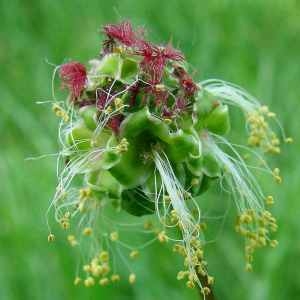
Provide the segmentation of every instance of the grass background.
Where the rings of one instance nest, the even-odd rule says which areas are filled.
[[[175,278],[179,266],[167,249],[155,246],[144,253],[138,272],[139,277],[135,287],[124,284],[114,287],[86,289],[73,287],[72,283],[76,258],[67,245],[60,238],[55,244],[48,245],[44,215],[55,184],[55,162],[52,158],[33,162],[23,160],[28,156],[56,152],[57,148],[56,127],[58,122],[47,107],[35,105],[35,101],[49,99],[52,68],[45,63],[45,58],[57,64],[70,58],[84,62],[98,53],[100,39],[97,30],[103,24],[129,18],[137,25],[145,25],[151,38],[158,42],[168,41],[171,37],[174,44],[182,49],[197,72],[194,76],[199,79],[217,77],[242,85],[269,105],[279,115],[286,130],[295,140],[293,146],[283,148],[283,154],[272,161],[280,167],[285,180],[279,188],[270,180],[264,182],[264,188],[275,195],[277,202],[274,212],[281,227],[277,235],[281,245],[274,251],[263,251],[257,256],[254,273],[246,274],[243,270],[242,242],[233,232],[233,219],[229,218],[225,223],[222,233],[207,249],[210,271],[216,278],[215,292],[218,299],[272,300],[295,299],[300,298],[300,200],[299,128],[300,62],[300,2],[296,0],[235,1],[231,0],[208,1],[196,0],[173,1],[151,0],[90,1],[68,0],[44,0],[10,1],[0,0],[0,17],[1,21],[0,40],[0,204],[0,299],[52,299],[133,299],[140,300],[167,299],[197,299],[197,293],[186,289]],[[220,201],[214,197],[216,207]]]

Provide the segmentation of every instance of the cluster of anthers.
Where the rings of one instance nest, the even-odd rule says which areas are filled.
[[[278,243],[269,236],[277,229],[276,221],[264,206],[274,204],[271,196],[266,197],[251,170],[254,165],[248,165],[240,151],[248,151],[258,166],[253,169],[268,172],[279,184],[281,180],[278,167],[272,170],[263,158],[265,152],[280,153],[280,141],[269,121],[279,124],[275,116],[255,98],[239,87],[224,81],[212,79],[196,83],[190,74],[183,54],[168,44],[164,46],[156,45],[144,39],[144,30],[134,31],[129,22],[104,26],[103,31],[106,37],[98,57],[90,61],[90,68],[74,61],[56,66],[53,78],[53,111],[61,120],[59,127],[59,141],[62,146],[57,159],[58,183],[49,210],[54,208],[54,218],[67,233],[67,240],[70,245],[81,252],[83,266],[78,268],[74,283],[90,287],[97,283],[102,286],[120,281],[125,276],[132,285],[136,280],[133,261],[138,258],[141,250],[155,242],[170,245],[183,259],[184,268],[176,275],[179,280],[184,279],[188,288],[200,287],[204,298],[212,293],[213,278],[208,273],[208,264],[204,257],[205,237],[204,233],[205,225],[199,201],[214,182],[220,182],[220,188],[227,192],[231,190],[238,213],[236,231],[244,237],[246,242],[246,269],[251,271],[254,250],[267,245],[275,247]],[[244,113],[249,134],[248,143],[254,148],[230,143],[227,137],[231,128],[229,109],[234,105]],[[70,90],[67,101],[57,101],[54,94],[54,78],[58,70],[63,88]],[[286,142],[292,142],[291,138],[285,138],[281,125],[277,126]],[[55,237],[49,226],[49,241],[54,241]]]

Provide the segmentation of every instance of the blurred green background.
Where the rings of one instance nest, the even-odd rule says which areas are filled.
[[[85,289],[81,287],[75,288],[72,283],[77,258],[62,239],[51,245],[47,243],[47,230],[44,216],[55,185],[55,160],[51,158],[35,161],[24,161],[29,156],[56,152],[58,146],[56,134],[57,120],[47,106],[35,105],[36,101],[50,99],[52,67],[45,63],[45,58],[57,65],[70,58],[84,62],[98,54],[100,39],[97,29],[105,23],[129,19],[136,25],[144,25],[148,30],[149,37],[159,43],[170,40],[183,51],[195,70],[194,77],[200,80],[214,77],[228,80],[243,86],[267,104],[278,114],[288,134],[294,137],[295,143],[288,147],[284,146],[282,155],[273,159],[273,163],[281,168],[284,179],[282,186],[275,186],[272,180],[264,180],[264,189],[273,193],[277,200],[274,212],[281,227],[277,235],[280,245],[276,250],[264,251],[257,255],[254,273],[244,273],[243,244],[233,231],[233,218],[227,217],[222,233],[208,246],[206,251],[210,265],[210,272],[216,279],[215,291],[217,299],[262,300],[300,299],[300,166],[299,162],[300,94],[300,2],[296,0],[235,1],[231,0],[210,1],[194,0],[173,1],[151,0],[90,1],[69,0],[65,1],[47,0],[8,1],[0,0],[0,33],[0,196],[0,299],[52,299],[126,299],[147,300],[171,298],[175,300],[184,299],[199,299],[196,291],[187,290],[182,282],[177,282],[176,277],[180,264],[167,248],[154,246],[145,251],[138,272],[139,276],[136,285],[130,287],[125,283],[113,287]],[[213,205],[218,206],[222,200],[215,194]]]

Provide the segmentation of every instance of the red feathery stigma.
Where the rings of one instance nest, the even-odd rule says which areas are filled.
[[[70,91],[72,100],[73,100],[79,97],[85,85],[87,77],[86,67],[82,64],[74,61],[69,63],[63,64],[60,68],[59,74],[62,81],[62,88],[63,88],[67,87]]]
[[[193,96],[198,89],[198,87],[196,83],[194,83],[194,82],[187,72],[182,67],[178,66],[174,68],[174,74],[179,80],[179,82],[187,97],[188,96]]]
[[[176,61],[184,59],[180,51],[176,50],[168,44],[167,47],[161,47],[157,46],[145,41],[138,41],[137,45],[137,49],[136,53],[144,57],[140,65],[144,72],[149,76],[150,84],[158,84],[161,80],[163,75],[163,71],[166,64],[168,60],[172,60]]]
[[[107,126],[116,134],[118,134],[119,133],[120,125],[123,119],[123,116],[122,115],[118,115],[113,117],[108,121]]]
[[[131,23],[127,21],[125,21],[119,24],[110,24],[106,25],[103,29],[104,33],[108,36],[108,41],[111,40],[116,40],[121,43],[129,47],[134,45],[137,39],[134,31],[133,31]]]
[[[180,111],[184,110],[186,107],[188,103],[187,102],[185,98],[183,97],[179,97],[178,99],[177,97],[175,104],[175,108]]]
[[[100,90],[102,91],[97,91],[97,99],[96,104],[97,108],[101,110],[104,109],[105,106],[110,97],[108,97],[108,94],[104,91]]]

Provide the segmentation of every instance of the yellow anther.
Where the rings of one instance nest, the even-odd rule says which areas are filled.
[[[129,144],[126,138],[122,138],[122,140],[120,142],[116,147],[116,152],[119,153],[123,153],[128,151],[128,148]]]
[[[165,124],[166,123],[168,125],[170,125],[172,123],[172,119],[168,118],[164,118],[163,120]]]
[[[114,275],[111,275],[111,280],[112,282],[116,282],[120,281],[120,275],[116,274],[112,274]]]
[[[179,271],[177,275],[177,280],[181,280],[188,276],[189,272],[190,271]]]
[[[88,287],[94,286],[95,282],[95,281],[93,277],[88,277],[84,280],[84,284],[87,288]]]
[[[109,283],[109,279],[105,277],[105,278],[100,279],[99,281],[99,285],[104,286],[108,285]]]
[[[276,240],[271,240],[270,242],[270,246],[273,248],[277,247],[278,245],[278,241]]]
[[[99,260],[102,262],[108,262],[109,260],[109,253],[106,251],[101,251],[99,255]]]
[[[253,270],[252,264],[248,263],[247,263],[245,267],[245,270],[248,272],[252,272]]]
[[[164,84],[156,84],[155,87],[156,91],[166,91],[166,88]]]
[[[47,238],[48,240],[48,242],[54,242],[55,240],[55,235],[51,233],[50,233]]]
[[[108,264],[107,263],[103,263],[105,264],[101,265],[101,273],[100,271],[101,275],[105,275],[109,273],[110,272],[110,268]]]
[[[66,111],[60,106],[56,103],[55,102],[52,106],[52,109],[56,116],[62,119],[63,119],[64,122],[68,122],[69,121],[69,117]]]
[[[271,118],[275,118],[276,116],[277,115],[273,112],[270,112],[266,115]]]
[[[60,223],[62,228],[65,230],[69,229],[70,227],[70,222],[66,219],[62,219]]]
[[[86,199],[90,197],[92,193],[92,192],[91,188],[87,187],[88,188],[81,188],[79,191],[79,195],[80,199]]]
[[[168,241],[168,237],[165,232],[166,231],[162,231],[158,233],[157,237],[159,241],[159,242],[164,243]]]
[[[78,245],[78,243],[74,235],[68,235],[67,238],[68,241],[71,246],[73,247],[77,245]]]
[[[115,97],[114,103],[115,107],[117,110],[121,110],[124,106],[124,103],[122,99],[117,97],[116,99]]]
[[[211,291],[210,290],[208,287],[205,287],[201,288],[201,293],[206,296],[210,294]]]
[[[90,236],[91,235],[93,231],[91,227],[85,227],[83,230],[83,235],[88,236]]]
[[[105,113],[108,114],[112,113],[113,110],[111,106],[110,105],[105,109]]]
[[[285,143],[289,143],[287,144],[293,143],[293,139],[294,138],[289,137],[285,138]]]
[[[136,259],[139,255],[139,251],[135,250],[132,250],[129,255],[131,259]]]
[[[128,280],[130,284],[134,284],[136,281],[136,275],[133,273],[132,272],[129,276]]]
[[[147,221],[145,221],[144,224],[144,229],[147,230],[151,230],[153,227],[153,223],[149,220]]]
[[[91,272],[93,276],[97,277],[103,274],[103,270],[102,266],[98,265],[92,265],[91,268]]]
[[[274,200],[272,196],[267,196],[265,201],[267,205],[271,206],[272,205],[274,204]]]
[[[195,283],[193,281],[189,280],[186,282],[186,285],[187,287],[192,289],[195,288]]]
[[[191,181],[191,185],[193,186],[197,186],[201,183],[200,182],[198,178],[193,178]]]
[[[119,235],[117,231],[112,232],[110,233],[110,237],[111,241],[117,241],[119,239]]]
[[[210,276],[207,277],[207,282],[209,285],[213,285],[214,283],[214,277]]]
[[[82,281],[80,277],[76,276],[78,277],[75,277],[73,284],[74,282],[74,285],[79,285],[81,282]]]
[[[88,264],[83,266],[83,270],[88,273],[92,272],[91,271],[91,266]]]

